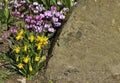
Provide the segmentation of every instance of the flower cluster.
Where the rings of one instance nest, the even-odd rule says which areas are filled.
[[[9,24],[8,22],[12,20],[13,22],[13,24],[9,26],[10,28],[10,34],[3,34],[2,37],[4,39],[9,38],[9,39],[11,42],[9,55],[11,60],[10,60],[12,64],[15,68],[15,70],[17,70],[24,76],[28,78],[37,73],[39,70],[43,65],[47,58],[47,53],[45,53],[49,50],[50,42],[51,44],[50,38],[52,38],[57,29],[62,26],[62,23],[64,23],[66,19],[66,16],[70,9],[69,8],[64,6],[63,2],[58,1],[56,4],[57,5],[49,5],[49,6],[45,7],[46,5],[42,2],[43,3],[33,2],[29,2],[32,0],[10,0],[12,1],[5,0],[5,3],[0,3],[0,8],[5,7],[7,11],[5,11],[5,16],[8,17],[5,21],[8,25]],[[74,6],[77,3],[73,3]],[[49,7],[51,8],[46,8]],[[8,10],[10,9],[11,11]],[[10,19],[11,18],[13,19]]]
[[[69,10],[70,9],[66,8],[61,9],[63,10],[57,11],[57,8],[55,6],[51,6],[50,10],[45,10],[45,9],[42,4],[39,4],[36,2],[29,4],[29,9],[28,13],[30,13],[31,11],[32,15],[25,15],[24,12],[22,12],[18,11],[19,7],[23,4],[20,5],[16,4],[18,5],[17,8],[15,4],[14,7],[17,9],[14,11],[12,11],[12,15],[15,16],[19,17],[17,18],[21,18],[25,17],[25,23],[26,21],[25,27],[28,29],[32,29],[36,31],[34,32],[40,33],[44,31],[47,32],[51,32],[53,33],[57,30],[54,28],[59,27],[62,25],[63,20],[65,20],[65,13],[69,11]]]
[[[56,7],[54,5],[53,7],[52,5],[51,10],[49,10],[39,13],[39,15],[34,16],[36,17],[30,16],[26,16],[26,20],[25,18],[26,23],[25,27],[29,29],[30,28],[36,29],[34,30],[39,33],[43,31],[54,32],[56,27],[60,27],[62,22],[65,18],[65,14],[64,16],[63,11],[59,12],[56,11]]]
[[[27,33],[27,30],[25,29],[20,29],[20,31],[19,29],[17,33],[16,31],[15,41],[18,42],[22,41],[21,42],[21,44],[16,44],[15,42],[13,46],[12,49],[13,47],[13,52],[11,56],[14,61],[13,61],[16,66],[15,67],[20,71],[24,73],[22,73],[25,77],[29,77],[33,74],[37,73],[39,69],[41,64],[46,60],[46,55],[44,54],[43,53],[44,50],[49,43],[49,41],[47,37],[43,35],[35,35],[34,33],[32,34]],[[24,72],[25,71],[27,72]]]

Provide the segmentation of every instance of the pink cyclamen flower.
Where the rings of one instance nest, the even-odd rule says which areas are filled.
[[[30,19],[28,18],[25,19],[26,22],[30,22]]]
[[[21,6],[21,4],[15,2],[14,5],[15,8],[17,8]]]
[[[61,6],[62,4],[63,3],[59,1],[58,0],[57,5]]]
[[[24,18],[24,14],[22,14],[21,13],[20,18]]]
[[[43,32],[42,31],[42,26],[36,26],[35,28],[37,33]]]
[[[4,34],[0,37],[2,37],[2,39],[6,39],[10,36],[8,34]]]
[[[65,12],[69,12],[69,8],[63,8],[64,13]]]
[[[32,25],[34,23],[36,23],[36,21],[32,19],[31,21]]]
[[[32,19],[32,16],[27,16],[28,19]]]
[[[44,28],[47,29],[45,28],[50,28],[51,26],[51,24],[44,24]]]
[[[58,17],[62,20],[66,19],[65,18],[65,14],[64,16],[63,14]]]
[[[56,27],[60,27],[61,25],[61,23],[59,22],[55,22],[54,25]]]
[[[51,11],[56,11],[56,7],[55,6],[51,6]]]
[[[60,12],[56,12],[55,15],[57,17],[58,17],[62,14]]]
[[[11,31],[10,29],[11,33],[17,33],[19,31],[16,29],[11,29]]]
[[[27,23],[25,26],[28,30],[30,27]]]
[[[55,29],[53,28],[48,28],[48,31],[53,33],[54,31],[55,33]]]
[[[35,6],[39,5],[38,2],[34,2],[33,5]]]
[[[46,18],[51,18],[52,16],[52,12],[50,11],[46,11],[44,14]]]
[[[0,7],[3,7],[4,5],[5,4],[1,2],[0,5]]]
[[[52,21],[54,22],[58,22],[58,18],[54,17],[52,17]]]

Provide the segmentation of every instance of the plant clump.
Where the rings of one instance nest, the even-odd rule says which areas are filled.
[[[58,29],[59,28],[62,26],[66,19],[66,17],[72,7],[72,6],[76,4],[75,0],[34,0],[36,1],[28,0],[6,0],[0,3],[0,11],[3,13],[0,13],[0,26],[5,27],[5,30],[3,31],[7,31],[10,33],[4,33],[1,37],[6,40],[9,41],[10,45],[10,51],[7,53],[6,53],[13,68],[25,77],[28,78],[30,78],[37,73],[42,68],[44,63],[47,59],[48,55],[46,52],[48,51],[50,46],[51,40],[50,40]]]

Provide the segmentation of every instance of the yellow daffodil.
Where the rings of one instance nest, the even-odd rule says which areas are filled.
[[[43,44],[43,45],[48,44],[48,38],[44,36],[41,37],[39,36],[38,35],[36,41]]]
[[[20,48],[19,47],[15,47],[14,50],[17,54],[18,53],[20,52]]]
[[[25,57],[23,60],[24,63],[28,63],[30,59],[29,57]]]
[[[5,2],[8,2],[8,0],[5,0]]]
[[[35,59],[36,63],[37,62],[40,60],[40,56],[36,56]]]
[[[42,56],[41,61],[45,61],[46,60],[46,56],[44,56],[46,55]]]
[[[26,45],[22,48],[24,48],[24,52],[26,52],[28,48]]]
[[[24,32],[24,31],[25,30],[21,29],[20,30],[17,36],[16,35],[16,40],[20,40],[23,39],[23,36],[22,36]]]
[[[24,64],[20,63],[16,66],[20,69],[23,69],[23,65]]]
[[[43,45],[48,44],[48,38],[46,37],[42,37],[42,40],[41,40],[43,44]]]
[[[23,39],[22,35],[17,35],[16,38],[16,40],[20,40]]]
[[[31,65],[29,66],[29,70],[31,73],[33,69]]]
[[[37,44],[37,50],[41,50],[42,49],[42,45],[41,44]]]
[[[31,36],[27,38],[31,41],[29,42],[33,42],[35,38],[34,36]]]
[[[23,29],[20,29],[19,33],[17,34],[22,35],[23,35],[24,31]]]

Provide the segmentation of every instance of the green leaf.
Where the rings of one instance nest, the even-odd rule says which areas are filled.
[[[47,2],[47,0],[41,0],[43,4],[47,7],[48,7]]]
[[[54,33],[50,33],[46,36],[49,38],[52,38],[54,35]]]

